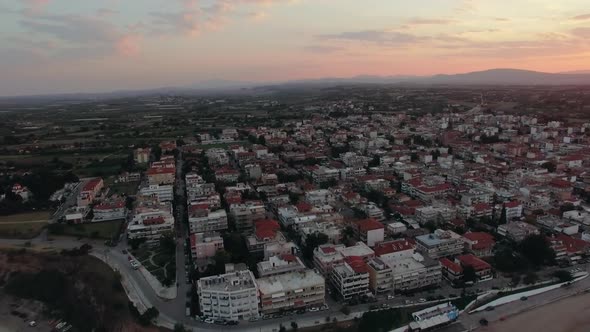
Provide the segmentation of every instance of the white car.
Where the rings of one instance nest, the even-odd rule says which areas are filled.
[[[427,302],[427,300],[423,298],[420,298],[418,301],[418,302],[423,303]]]
[[[214,320],[212,318],[208,318],[204,320],[205,323],[210,324],[214,324]]]
[[[319,308],[315,307],[313,307],[309,309],[309,312],[318,312],[319,310]]]

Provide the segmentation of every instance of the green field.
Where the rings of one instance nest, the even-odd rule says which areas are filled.
[[[166,253],[162,248],[144,248],[146,247],[131,251],[132,253],[143,266],[162,283],[165,284],[166,279],[174,281],[176,277],[175,253]]]
[[[112,221],[95,223],[75,224],[71,225],[63,224],[55,224],[50,226],[50,233],[57,235],[66,235],[80,237],[97,238],[111,240],[114,236],[118,235],[122,223],[121,219],[117,221]]]
[[[47,211],[41,211],[37,212],[25,213],[5,216],[0,216],[0,237],[9,238],[17,238],[28,239],[36,237],[48,223],[51,213]]]
[[[12,223],[20,222],[43,221],[47,221],[50,217],[51,213],[47,211],[39,211],[37,212],[23,213],[12,215],[4,216],[0,216],[0,223]]]

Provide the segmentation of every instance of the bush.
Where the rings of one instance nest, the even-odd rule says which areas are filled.
[[[351,311],[349,307],[348,306],[344,306],[341,308],[341,312],[347,316],[351,313]]]

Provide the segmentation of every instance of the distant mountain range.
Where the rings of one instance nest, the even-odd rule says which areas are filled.
[[[425,76],[376,76],[364,75],[347,78],[326,78],[277,82],[256,82],[221,80],[211,80],[203,81],[184,87],[165,87],[153,89],[135,90],[123,90],[104,93],[83,93],[61,94],[38,96],[0,97],[2,99],[24,100],[25,98],[48,99],[85,99],[141,96],[163,94],[209,94],[214,92],[233,93],[239,93],[257,92],[274,87],[288,88],[298,86],[311,86],[315,85],[330,86],[345,84],[400,84],[423,85],[557,85],[590,85],[590,70],[584,70],[556,73],[549,73],[515,69],[491,69],[489,70],[472,72],[460,74]]]

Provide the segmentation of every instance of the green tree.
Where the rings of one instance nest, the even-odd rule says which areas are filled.
[[[570,271],[562,270],[558,270],[553,273],[553,276],[559,280],[561,282],[568,282],[573,280],[574,278]]]
[[[506,224],[507,222],[507,215],[506,208],[504,205],[501,212],[501,218],[500,216],[499,224]]]
[[[538,275],[533,272],[528,272],[523,279],[523,282],[527,285],[535,284],[538,280],[539,279]]]
[[[540,266],[544,264],[552,264],[555,259],[555,253],[551,247],[549,242],[544,235],[531,235],[523,240],[520,244],[519,248],[524,257],[528,259],[534,266]]]
[[[177,323],[176,325],[175,323],[174,330],[172,331],[177,332],[187,332],[187,331],[183,324],[179,323]]]
[[[291,326],[293,330],[297,330],[298,329],[298,325],[294,320],[292,323],[291,321]]]
[[[327,235],[323,233],[315,233],[308,236],[307,237],[305,241],[305,246],[303,250],[303,256],[307,259],[312,259],[313,257],[313,251],[319,246],[325,244],[329,241],[329,239]]]
[[[344,306],[341,308],[341,312],[345,315],[347,316],[351,313],[351,309],[347,306]]]
[[[465,266],[463,269],[463,281],[466,282],[476,282],[477,280],[477,275],[475,269],[471,266]]]

